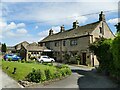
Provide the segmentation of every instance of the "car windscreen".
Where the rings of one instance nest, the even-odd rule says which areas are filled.
[[[49,58],[47,56],[43,56],[42,58]]]

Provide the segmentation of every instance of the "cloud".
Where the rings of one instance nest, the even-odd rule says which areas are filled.
[[[57,1],[53,2],[41,2],[34,0],[35,1],[31,0],[29,1],[33,1],[32,3],[27,0],[9,0],[14,2],[10,3],[6,0],[6,3],[2,3],[2,14],[5,19],[1,21],[0,19],[0,27],[4,27],[0,31],[4,31],[4,33],[3,34],[6,39],[4,40],[6,41],[9,39],[16,41],[14,42],[13,43],[25,40],[30,41],[35,41],[39,40],[39,41],[45,37],[49,34],[49,32],[48,28],[51,29],[51,27],[54,31],[54,33],[56,33],[60,31],[60,27],[61,25],[65,25],[66,29],[71,27],[69,26],[72,25],[73,21],[78,20],[80,25],[81,24],[83,25],[90,22],[90,18],[92,22],[97,19],[98,19],[98,14],[87,16],[85,16],[85,14],[96,13],[100,12],[101,10],[105,11],[109,10],[113,10],[118,9],[118,4],[115,0],[115,2],[108,2],[111,0],[100,0],[92,2],[91,3],[92,0],[89,1],[91,2],[85,2],[87,0],[80,0],[81,2],[77,3],[79,2],[76,3],[76,1],[80,1],[78,0],[74,0],[74,2],[69,2],[73,0],[69,0],[67,4],[62,0],[58,0],[58,2],[61,1],[63,2],[57,3]],[[21,3],[22,2],[29,2],[27,3]],[[7,41],[11,43],[13,42],[9,41]],[[18,1],[19,3],[15,3]],[[42,32],[37,31],[39,30]],[[36,30],[33,29],[38,29]],[[30,30],[32,31],[27,31]],[[50,0],[51,1],[53,0]]]
[[[113,18],[115,19],[111,19],[107,21],[108,23],[116,25],[118,22],[119,20],[120,22],[120,18]]]
[[[18,38],[27,34],[27,30],[25,28],[26,24],[25,26],[25,23],[17,23],[17,24],[14,22],[10,22],[9,24],[3,19],[1,19],[0,24],[0,33],[3,37],[4,35],[4,38],[11,38],[9,37],[14,38],[18,37]]]
[[[55,2],[57,3],[51,3],[53,2],[45,3],[41,2],[39,3],[35,2],[29,3],[31,2],[27,3],[24,3],[24,6],[23,3],[9,3],[11,4],[7,3],[6,5],[9,9],[10,10],[6,11],[8,14],[6,18],[8,19],[6,20],[15,20],[30,21],[34,21],[34,23],[41,23],[39,24],[44,23],[54,25],[58,25],[63,24],[70,25],[74,20],[79,19],[77,20],[81,23],[83,23],[87,20],[87,16],[82,16],[80,15],[87,14],[96,12],[100,12],[102,10],[106,11],[107,10],[113,10],[118,8],[117,5],[119,3],[115,2],[107,2],[103,3],[101,0],[101,2],[97,3],[99,2],[90,2],[86,3],[88,2],[76,3],[74,2],[70,3],[72,2],[65,3],[63,2],[59,3]],[[102,8],[101,6],[102,4]],[[14,13],[16,14],[13,14]]]
[[[15,29],[17,28],[17,25],[13,22],[12,22],[6,26],[7,31],[8,30]]]
[[[41,40],[47,36],[49,35],[49,30],[52,29],[54,34],[59,32],[60,30],[60,26],[54,26],[50,28],[50,29],[42,31],[38,33],[39,39],[40,40]]]
[[[17,28],[24,28],[26,26],[25,23],[19,23],[18,25],[17,23]]]
[[[21,29],[17,29],[16,33],[17,32],[19,34],[26,34],[27,32],[27,30],[23,28]]]
[[[58,33],[60,30],[60,26],[54,26],[52,27],[53,33]]]
[[[88,0],[73,0],[75,1],[71,0],[9,0],[9,2],[88,2]],[[118,2],[120,0],[113,0],[115,1],[111,0],[96,0],[98,1],[94,0],[89,0],[89,2]],[[3,2],[8,2],[8,0],[0,0]]]
[[[16,24],[15,22],[9,22],[11,23],[7,25],[6,28],[8,30],[10,30],[20,28],[24,28],[25,26],[25,24],[24,23],[20,23]]]

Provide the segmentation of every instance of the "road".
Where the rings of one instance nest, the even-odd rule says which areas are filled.
[[[72,72],[73,72],[71,76],[62,80],[55,82],[54,82],[50,84],[45,86],[41,85],[38,85],[38,84],[34,86],[28,87],[31,88],[114,88],[118,86],[110,80],[105,76],[99,75],[96,73],[94,69],[82,66],[80,67],[72,66],[68,66],[71,68]]]

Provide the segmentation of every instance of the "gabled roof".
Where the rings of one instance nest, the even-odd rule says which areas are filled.
[[[24,41],[14,46],[16,50],[20,50],[22,45],[23,46],[24,46],[25,49],[26,47],[29,43],[26,41]],[[19,46],[21,47],[18,47]]]
[[[32,43],[28,45],[27,45],[25,49],[29,51],[44,51],[44,49],[48,49],[44,46],[41,46],[34,42],[35,43]]]
[[[22,42],[15,45],[16,46],[24,44],[22,43],[30,44],[26,41],[24,41]]]
[[[91,23],[83,26],[80,26],[76,29],[70,29],[63,32],[61,32],[51,35],[48,36],[41,41],[39,42],[45,42],[57,40],[65,39],[69,38],[73,38],[83,36],[89,33],[90,34],[94,29],[95,31],[95,29],[100,23],[100,21],[96,21],[98,22]]]

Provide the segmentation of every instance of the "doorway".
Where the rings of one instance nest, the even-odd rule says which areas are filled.
[[[82,53],[82,61],[83,63],[81,64],[86,65],[86,53]]]

